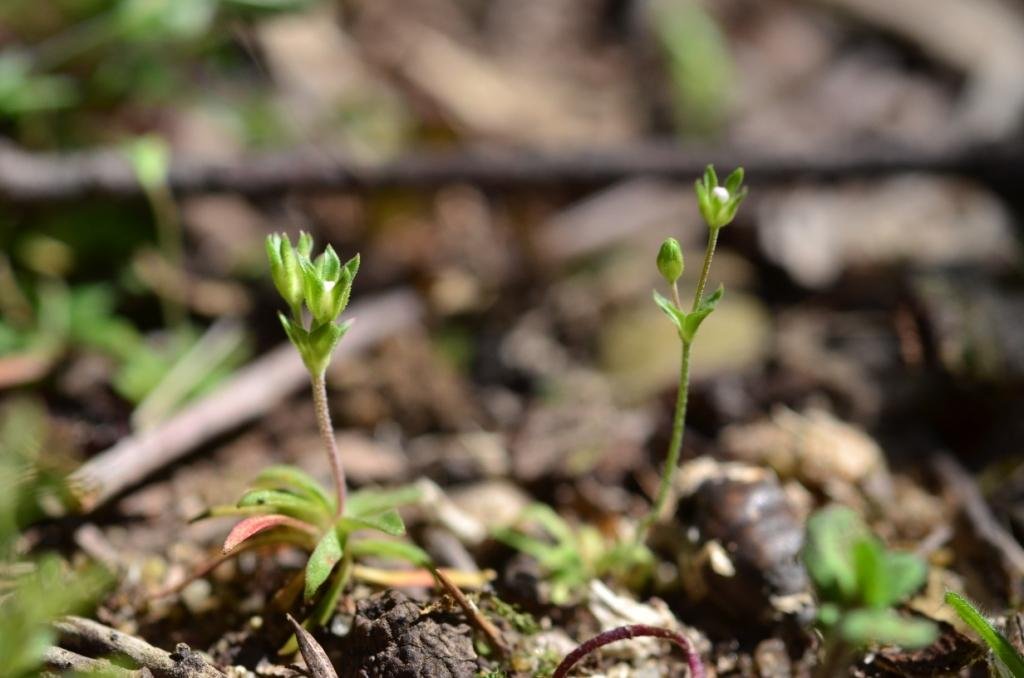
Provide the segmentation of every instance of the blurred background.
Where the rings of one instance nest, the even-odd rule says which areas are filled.
[[[262,245],[266,233],[304,230],[363,262],[353,297],[362,337],[334,363],[330,376],[335,420],[355,484],[432,478],[487,524],[537,498],[585,516],[638,512],[655,486],[668,435],[678,359],[675,331],[650,300],[658,242],[670,234],[680,239],[689,265],[682,289],[692,284],[705,242],[691,184],[708,161],[723,173],[743,164],[752,190],[735,223],[724,230],[711,277],[728,291],[698,339],[686,459],[706,451],[772,466],[828,497],[857,502],[869,471],[889,465],[900,475],[885,490],[904,503],[888,534],[919,541],[944,519],[931,454],[949,450],[977,476],[1004,527],[1023,533],[1024,301],[1020,263],[1024,98],[1024,3],[1013,0],[337,0],[5,0],[0,7],[0,384],[7,456],[52,478],[199,407],[248,367],[263,369],[269,402],[263,409],[207,415],[198,439],[172,445],[160,464],[112,481],[104,539],[118,559],[179,567],[198,558],[196,545],[168,553],[183,519],[237,494],[253,467],[282,458],[325,473],[302,380],[267,363],[283,340]],[[804,472],[750,440],[794,425],[791,416],[809,426],[824,416],[825,470]],[[18,527],[63,514],[67,490],[56,481],[18,506]],[[80,541],[59,522],[35,538],[67,549]],[[993,601],[1021,593],[1018,580],[989,590]]]

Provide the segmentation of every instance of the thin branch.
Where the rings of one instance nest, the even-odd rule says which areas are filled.
[[[704,678],[705,674],[704,668],[699,656],[687,638],[679,633],[668,629],[641,624],[618,627],[602,632],[586,641],[565,657],[552,674],[552,678],[566,678],[574,665],[587,655],[603,646],[611,643],[638,637],[656,637],[666,639],[679,646],[684,651],[689,669],[691,678]]]
[[[107,678],[125,678],[138,677],[140,672],[121,668],[106,660],[86,657],[59,647],[51,647],[44,652],[43,663],[49,669],[57,672],[61,675],[71,672],[75,675],[99,674]]]
[[[141,639],[121,632],[92,620],[69,615],[55,622],[54,626],[62,637],[62,643],[73,645],[76,649],[84,647],[102,654],[125,656],[138,665],[151,671],[159,678],[176,678],[187,675],[196,678],[223,678],[225,675],[181,642],[172,654],[153,646]]]
[[[869,176],[908,171],[974,174],[1003,172],[1024,162],[1024,150],[1019,145],[977,146],[935,149],[896,148],[866,144],[811,153],[786,153],[733,149],[683,148],[668,140],[600,150],[553,152],[490,149],[443,152],[415,152],[382,162],[365,162],[320,149],[256,154],[226,161],[187,156],[175,156],[169,169],[168,184],[175,195],[230,192],[255,196],[293,191],[314,192],[363,190],[402,187],[428,188],[453,183],[468,183],[488,187],[571,185],[592,187],[642,175],[691,180],[700,175],[708,162],[723,166],[745,165],[748,175],[761,182],[786,181],[801,177]],[[90,196],[137,197],[144,192],[124,152],[108,149],[71,153],[31,153],[9,146],[0,148],[0,202],[25,203],[75,200]]]

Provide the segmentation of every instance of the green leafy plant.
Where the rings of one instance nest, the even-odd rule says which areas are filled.
[[[996,674],[1002,678],[1024,678],[1024,658],[1002,633],[970,602],[962,596],[951,591],[946,593],[945,600],[956,612],[960,618],[978,634],[992,652],[992,660]]]
[[[204,516],[229,515],[245,516],[226,537],[223,549],[225,556],[232,556],[246,549],[264,546],[293,545],[311,552],[302,576],[303,601],[313,607],[304,625],[308,628],[325,624],[352,574],[355,559],[369,556],[406,561],[420,567],[432,567],[428,555],[414,544],[398,541],[352,537],[355,533],[368,530],[396,538],[405,534],[405,526],[396,508],[419,500],[420,489],[407,487],[386,491],[368,489],[348,494],[342,461],[335,439],[328,406],[325,373],[334,350],[351,325],[351,321],[338,322],[349,301],[351,287],[359,266],[358,254],[343,265],[331,246],[312,260],[313,238],[302,232],[295,247],[286,235],[271,234],[266,242],[273,283],[290,309],[290,315],[278,314],[286,334],[299,353],[310,374],[315,411],[320,436],[331,466],[334,488],[333,496],[305,472],[291,466],[273,466],[260,473],[236,505],[211,508]],[[281,652],[293,651],[295,637]]]
[[[803,558],[819,599],[818,623],[824,639],[825,656],[817,674],[823,676],[840,675],[841,669],[848,664],[855,648],[873,644],[891,644],[911,648],[923,647],[934,641],[937,631],[934,622],[902,616],[893,608],[921,587],[927,576],[927,565],[913,554],[890,551],[874,536],[856,513],[847,507],[832,506],[815,513],[808,521]]]
[[[527,507],[520,516],[517,526],[496,530],[494,534],[496,539],[536,559],[550,584],[550,598],[553,603],[562,605],[580,593],[592,579],[610,576],[617,580],[636,583],[648,576],[654,563],[654,556],[645,546],[628,541],[606,538],[593,526],[583,525],[575,530],[549,506],[537,503]],[[540,529],[541,535],[535,530],[531,531],[528,526]]]
[[[0,675],[16,678],[38,675],[44,652],[53,644],[56,635],[50,623],[62,615],[85,611],[99,597],[109,581],[109,575],[103,569],[89,565],[74,569],[55,555],[49,554],[33,558],[19,552],[17,545],[19,533],[29,524],[47,513],[45,507],[70,502],[71,498],[62,473],[40,454],[46,442],[45,412],[31,401],[15,400],[7,404],[0,418]]]
[[[637,543],[644,541],[648,529],[658,520],[668,500],[679,459],[684,434],[690,373],[691,349],[699,327],[714,310],[724,293],[722,285],[705,298],[710,268],[721,229],[732,222],[747,192],[743,186],[744,170],[738,167],[727,178],[724,185],[720,185],[713,166],[708,165],[702,178],[696,181],[695,188],[700,212],[708,228],[708,238],[702,267],[692,303],[688,311],[683,308],[678,289],[678,281],[684,270],[684,257],[678,242],[670,237],[661,244],[656,260],[657,268],[670,287],[671,299],[665,297],[656,291],[652,294],[655,302],[677,329],[681,348],[680,371],[670,444],[656,499],[649,514],[640,522],[637,532]]]

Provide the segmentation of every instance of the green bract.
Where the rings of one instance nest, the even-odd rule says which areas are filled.
[[[697,180],[695,186],[699,208],[705,221],[711,229],[718,229],[727,225],[733,221],[740,205],[747,194],[747,189],[742,186],[744,172],[742,168],[737,168],[728,176],[724,185],[719,185],[718,178],[712,165],[708,165],[702,178]]]

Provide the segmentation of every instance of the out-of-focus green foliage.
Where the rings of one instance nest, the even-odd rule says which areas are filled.
[[[109,127],[90,123],[91,114],[107,114],[113,106],[128,100],[137,105],[181,104],[183,99],[203,97],[203,88],[194,86],[197,73],[205,77],[219,71],[250,68],[253,64],[229,27],[236,21],[252,19],[274,13],[301,10],[319,0],[14,0],[0,2],[0,22],[5,28],[5,47],[0,48],[0,125],[14,123],[9,130],[29,144],[60,145],[89,140]],[[242,105],[238,114],[240,124],[245,128],[248,108]]]
[[[73,568],[56,556],[46,555],[35,560],[21,557],[18,551],[18,537],[23,527],[66,502],[70,496],[61,473],[50,465],[44,447],[47,443],[45,412],[29,401],[16,400],[8,403],[0,415],[0,675],[11,678],[37,675],[43,652],[53,643],[55,634],[49,624],[59,616],[84,610],[96,599],[108,582],[110,575],[93,566]]]
[[[650,577],[655,557],[644,545],[627,540],[607,539],[592,525],[584,525],[575,530],[549,506],[537,503],[528,507],[520,517],[518,527],[497,529],[494,534],[496,539],[536,559],[551,586],[550,597],[553,603],[562,605],[581,593],[591,580],[608,576],[622,583],[637,586]],[[539,536],[530,526],[540,528],[546,536]]]
[[[934,640],[937,630],[933,622],[901,616],[894,608],[921,587],[927,577],[927,564],[912,554],[890,551],[876,538],[853,510],[842,506],[832,506],[817,512],[808,520],[807,537],[803,558],[820,599],[819,623],[827,633],[836,633],[846,643],[856,646],[878,643],[893,644],[911,648],[925,646]]]
[[[662,48],[673,87],[672,99],[679,129],[688,135],[698,136],[716,132],[722,128],[728,110],[735,81],[732,59],[727,47],[727,42],[716,22],[696,0],[655,0],[652,4],[652,28]]]

